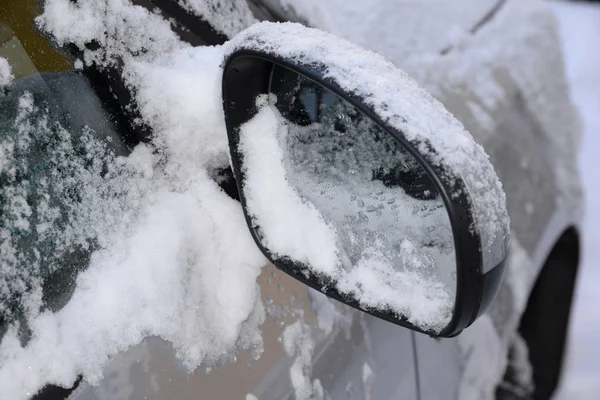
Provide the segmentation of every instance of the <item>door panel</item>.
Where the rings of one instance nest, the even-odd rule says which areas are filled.
[[[313,369],[314,376],[321,377],[325,389],[332,399],[416,399],[416,370],[414,366],[414,355],[412,344],[411,331],[366,314],[353,310],[354,316],[349,340],[340,332],[337,337],[319,358]]]
[[[96,387],[84,382],[72,397],[77,400],[132,399],[144,398],[153,399],[246,399],[247,394],[253,394],[259,399],[301,399],[305,398],[356,399],[417,399],[414,354],[410,331],[353,309],[331,300],[267,265],[258,279],[267,318],[262,328],[264,351],[258,361],[245,351],[240,351],[236,357],[223,365],[210,369],[200,368],[190,373],[177,360],[171,346],[160,338],[147,338],[141,344],[114,358],[104,370],[104,376]]]

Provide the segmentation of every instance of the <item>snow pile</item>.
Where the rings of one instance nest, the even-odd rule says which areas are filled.
[[[14,78],[11,67],[7,59],[3,57],[0,57],[0,90],[1,90],[5,87],[7,87],[11,83]]]
[[[102,66],[120,65],[123,60],[132,59],[150,61],[158,56],[167,54],[177,49],[189,47],[171,28],[175,21],[164,18],[159,11],[152,11],[129,0],[108,0],[104,1],[84,0],[75,2],[68,0],[46,0],[43,14],[36,19],[38,26],[52,35],[59,45],[74,44],[84,53],[83,61],[88,65],[95,64]],[[245,0],[180,0],[179,3],[184,9],[210,23],[216,30],[228,37],[232,37],[256,21]]]
[[[455,263],[450,225],[444,205],[411,198],[400,188],[388,190],[382,182],[372,180],[373,161],[379,167],[386,158],[398,163],[404,155],[380,152],[368,130],[357,129],[354,136],[349,130],[342,138],[356,146],[348,157],[340,150],[330,149],[336,138],[325,137],[325,143],[319,142],[319,133],[288,123],[265,96],[256,100],[260,112],[240,128],[240,148],[244,153],[245,182],[244,193],[249,211],[258,227],[262,242],[276,257],[288,257],[309,267],[313,274],[324,277],[324,281],[333,284],[342,293],[356,298],[363,307],[390,311],[404,316],[420,327],[438,332],[449,322],[453,305],[456,282]],[[369,213],[370,196],[366,193],[378,193],[375,204],[387,204]],[[384,193],[394,200],[392,205],[385,203],[381,197]],[[385,142],[386,136],[381,136],[378,141]],[[324,132],[334,132],[325,126]],[[319,125],[315,129],[320,132],[323,127]],[[390,149],[397,149],[394,142]]]
[[[481,234],[484,254],[487,260],[486,267],[491,268],[497,265],[508,252],[509,223],[502,186],[484,150],[446,109],[407,75],[378,55],[332,35],[292,23],[261,23],[248,28],[229,42],[227,53],[242,49],[262,51],[293,60],[303,65],[321,67],[325,76],[335,82],[348,93],[354,93],[364,99],[366,104],[384,121],[404,134],[407,140],[417,145],[433,164],[445,165],[451,176],[461,176],[469,188],[475,212],[475,230]],[[503,249],[496,253],[493,249]]]
[[[173,54],[154,67],[142,61],[130,64],[129,81],[138,83],[142,115],[156,127],[154,145],[140,145],[126,158],[112,155],[98,138],[106,132],[69,132],[75,137],[81,137],[91,159],[69,152],[72,140],[58,121],[53,120],[45,105],[26,93],[15,106],[20,118],[3,119],[2,135],[15,135],[21,139],[3,141],[2,150],[9,156],[17,151],[26,152],[28,144],[56,139],[56,157],[46,159],[54,166],[39,168],[38,192],[49,191],[49,205],[31,205],[26,197],[12,192],[14,216],[7,230],[14,237],[27,229],[42,233],[66,250],[74,243],[92,251],[88,268],[78,275],[76,288],[69,302],[57,312],[41,309],[39,281],[24,279],[32,287],[20,301],[31,338],[23,343],[17,326],[10,326],[0,345],[0,386],[6,396],[16,399],[26,398],[48,382],[70,387],[78,374],[93,382],[101,378],[102,368],[110,357],[138,343],[146,336],[157,335],[173,343],[179,357],[190,369],[227,360],[238,348],[260,348],[261,340],[259,325],[265,316],[257,291],[256,278],[264,261],[247,231],[239,204],[224,194],[210,176],[215,165],[227,163],[227,146],[220,104],[219,84],[221,55],[219,48],[198,48]],[[23,157],[10,157],[2,172],[22,177]],[[63,183],[65,195],[76,193],[74,198],[53,197],[61,187],[53,184],[53,179]],[[57,200],[66,207],[68,219],[59,218],[61,210],[52,203]],[[33,182],[22,181],[11,187],[30,189]],[[30,270],[8,267],[10,272],[36,271],[33,265]],[[33,220],[31,216],[48,216],[49,222]],[[143,72],[148,79],[136,81],[136,72]],[[48,268],[47,259],[41,259],[42,268]]]
[[[217,168],[229,166],[228,154],[229,150],[221,99],[221,64],[224,50],[220,47],[203,47],[201,48],[187,48],[158,57],[154,61],[132,60],[124,66],[124,80],[135,91],[137,105],[144,120],[153,130],[152,144],[168,162],[164,168],[173,184],[180,185],[183,190],[189,179],[195,179],[199,170],[203,169],[211,173]]]

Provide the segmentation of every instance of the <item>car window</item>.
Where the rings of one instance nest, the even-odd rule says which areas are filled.
[[[105,167],[90,160],[92,156],[99,155],[90,147],[98,143],[103,150],[117,156],[127,152],[86,77],[72,70],[73,60],[68,54],[57,49],[34,26],[33,19],[39,9],[35,1],[8,1],[0,5],[0,56],[10,68],[12,81],[0,96],[0,146],[3,158],[0,173],[0,233],[2,237],[0,256],[3,262],[0,278],[0,334],[12,323],[20,320],[21,340],[27,342],[28,331],[25,316],[28,307],[34,307],[36,302],[41,302],[41,309],[57,310],[67,302],[73,288],[77,272],[86,265],[94,240],[81,232],[80,237],[68,238],[72,210],[82,198],[81,185],[95,170]]]

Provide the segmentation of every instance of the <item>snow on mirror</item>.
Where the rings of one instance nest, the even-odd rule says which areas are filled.
[[[321,85],[282,67],[273,67],[269,94],[256,98],[257,114],[240,128],[239,150],[243,157],[244,185],[242,189],[248,215],[257,241],[274,261],[291,263],[306,279],[317,278],[325,291],[331,286],[345,299],[363,309],[390,312],[425,330],[440,332],[451,320],[456,291],[456,263],[451,224],[444,202],[429,174],[402,144],[356,108]]]

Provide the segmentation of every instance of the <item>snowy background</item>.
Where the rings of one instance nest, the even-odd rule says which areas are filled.
[[[574,307],[574,314],[571,319],[569,352],[561,389],[556,400],[579,399],[598,399],[600,395],[600,290],[600,270],[598,266],[600,259],[600,162],[598,151],[600,146],[600,4],[553,2],[552,6],[559,21],[567,71],[571,86],[572,99],[580,111],[584,125],[584,135],[580,159],[580,163],[586,195],[586,216],[584,220],[583,247],[583,255]]]

